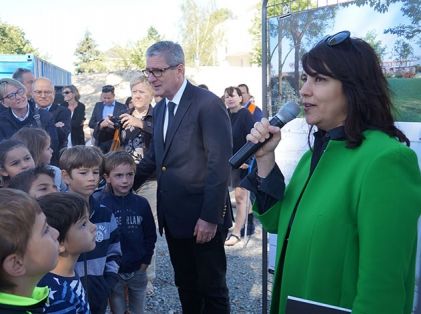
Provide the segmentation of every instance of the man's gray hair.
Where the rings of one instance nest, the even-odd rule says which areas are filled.
[[[1,99],[5,97],[7,92],[6,87],[7,89],[7,85],[11,85],[17,88],[18,89],[24,89],[26,92],[26,89],[24,85],[20,82],[16,80],[9,78],[2,78],[4,79],[0,79],[0,97]]]
[[[32,73],[29,69],[23,68],[17,68],[13,74],[12,78],[18,81],[22,82],[23,80],[23,74],[28,73]]]
[[[32,85],[33,89],[37,83],[41,81],[43,81],[49,83],[50,86],[53,92],[55,91],[55,86],[51,80],[49,78],[45,77],[37,77],[39,78],[35,79]]]
[[[180,64],[185,64],[183,48],[177,43],[170,41],[159,41],[154,44],[147,49],[146,53],[146,57],[161,56],[165,58],[166,63],[170,66],[176,66]]]

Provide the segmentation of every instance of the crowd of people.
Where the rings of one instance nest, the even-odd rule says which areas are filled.
[[[160,42],[150,48],[148,60],[152,63],[142,74],[133,78],[130,83],[131,95],[124,105],[116,101],[114,85],[102,86],[100,101],[95,104],[88,126],[92,129],[92,145],[85,145],[84,125],[86,118],[85,105],[81,102],[78,89],[73,85],[63,86],[60,92],[64,100],[61,104],[55,102],[55,87],[49,79],[42,77],[36,79],[28,69],[18,68],[11,79],[0,79],[0,113],[3,117],[0,133],[0,165],[1,187],[5,194],[4,207],[22,195],[14,190],[24,191],[40,203],[31,203],[30,208],[37,208],[35,217],[41,220],[49,241],[43,260],[51,259],[49,265],[39,265],[41,269],[30,270],[15,283],[13,275],[5,271],[4,291],[0,293],[0,311],[15,307],[23,311],[48,312],[104,313],[108,305],[113,313],[143,313],[147,286],[153,278],[154,249],[156,238],[155,213],[158,199],[160,204],[157,213],[158,231],[165,230],[183,310],[187,313],[199,313],[204,305],[216,313],[229,312],[228,290],[225,281],[226,266],[224,244],[230,245],[227,232],[233,220],[228,190],[229,180],[233,189],[241,189],[243,198],[249,194],[239,186],[239,177],[230,170],[226,161],[232,153],[232,141],[242,143],[253,124],[252,114],[261,110],[255,106],[249,111],[247,107],[254,103],[252,97],[242,96],[239,87],[230,87],[238,91],[236,103],[246,121],[235,122],[237,109],[229,106],[230,96],[224,94],[224,102],[207,90],[207,86],[195,87],[184,78],[184,55],[180,46],[171,42]],[[241,227],[251,206],[238,201],[237,227]],[[32,234],[24,234],[17,248],[24,258],[25,244]],[[172,118],[165,108],[169,98],[175,106]],[[162,189],[168,190],[171,186],[178,186],[180,190],[172,189],[173,195],[162,197]],[[3,218],[13,226],[15,218],[8,211]],[[9,243],[8,233],[12,228],[0,232],[0,237]],[[164,202],[180,205],[168,209]],[[172,181],[184,175],[184,182]],[[230,134],[233,125],[240,131]],[[13,300],[12,294],[20,295],[21,299]],[[28,214],[23,208],[21,220]],[[240,239],[240,232],[233,231],[234,235]],[[165,130],[173,130],[170,136]],[[33,294],[21,294],[30,290]],[[162,140],[153,139],[162,135]],[[210,253],[216,257],[208,259]]]
[[[103,85],[100,102],[96,103],[88,124],[93,131],[93,146],[84,144],[85,106],[75,85],[62,87],[63,104],[54,104],[55,88],[48,78],[34,78],[30,71],[18,68],[12,79],[0,79],[0,243],[0,313],[105,313],[108,306],[116,314],[143,313],[147,287],[154,275],[154,250],[158,232],[165,235],[183,314],[230,314],[230,299],[226,280],[227,264],[224,246],[235,246],[246,236],[254,233],[253,212],[266,230],[279,235],[271,312],[285,314],[290,296],[350,309],[355,313],[409,314],[412,309],[418,217],[421,211],[421,177],[416,156],[406,145],[410,142],[394,124],[388,86],[375,53],[368,44],[345,31],[325,38],[303,56],[302,88],[300,92],[306,120],[310,126],[309,150],[301,159],[288,186],[275,162],[274,150],[281,139],[280,128],[270,125],[254,101],[246,84],[226,87],[222,99],[209,91],[205,85],[195,86],[186,79],[183,48],[172,41],[158,41],[146,50],[146,68],[130,82],[131,97],[124,104],[116,101],[114,86]],[[265,143],[252,158],[237,169],[231,169],[227,160],[247,141]],[[235,193],[236,215],[234,220],[229,193]]]

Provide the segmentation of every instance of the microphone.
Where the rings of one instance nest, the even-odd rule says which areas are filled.
[[[287,123],[292,120],[296,118],[300,111],[299,107],[294,101],[289,101],[281,107],[276,115],[269,121],[270,125],[275,126],[281,128]],[[271,134],[269,135],[271,136],[262,143],[260,142],[256,144],[248,141],[232,156],[229,160],[230,165],[234,168],[238,168],[253,155],[255,154],[257,150],[263,146],[273,135]]]

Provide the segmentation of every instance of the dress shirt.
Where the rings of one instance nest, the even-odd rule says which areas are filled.
[[[27,112],[24,117],[20,117],[15,114],[13,110],[13,108],[11,111],[14,117],[20,121],[23,121],[27,119],[29,115],[30,111],[29,103],[27,107]]]
[[[51,103],[49,106],[45,107],[41,107],[37,104],[36,103],[36,108],[38,108],[40,110],[44,110],[49,111],[52,105]]]
[[[115,101],[113,101],[112,104],[104,104],[102,115],[103,119],[104,119],[109,116],[113,116],[114,109],[115,107]]]
[[[169,113],[168,108],[168,104],[170,101],[174,103],[175,103],[174,116],[175,117],[177,110],[186,86],[187,85],[187,81],[188,80],[184,79],[183,83],[177,92],[174,96],[172,100],[170,100],[167,98],[165,99],[166,105],[165,116],[163,126],[163,132],[164,142],[166,136],[168,125],[168,117]]]

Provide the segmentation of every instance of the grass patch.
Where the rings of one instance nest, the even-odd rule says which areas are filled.
[[[395,116],[397,121],[414,122],[421,122],[421,78],[414,78],[410,79],[404,78],[391,78],[387,80],[389,81],[390,87],[392,91],[392,100],[394,104],[396,109]]]

